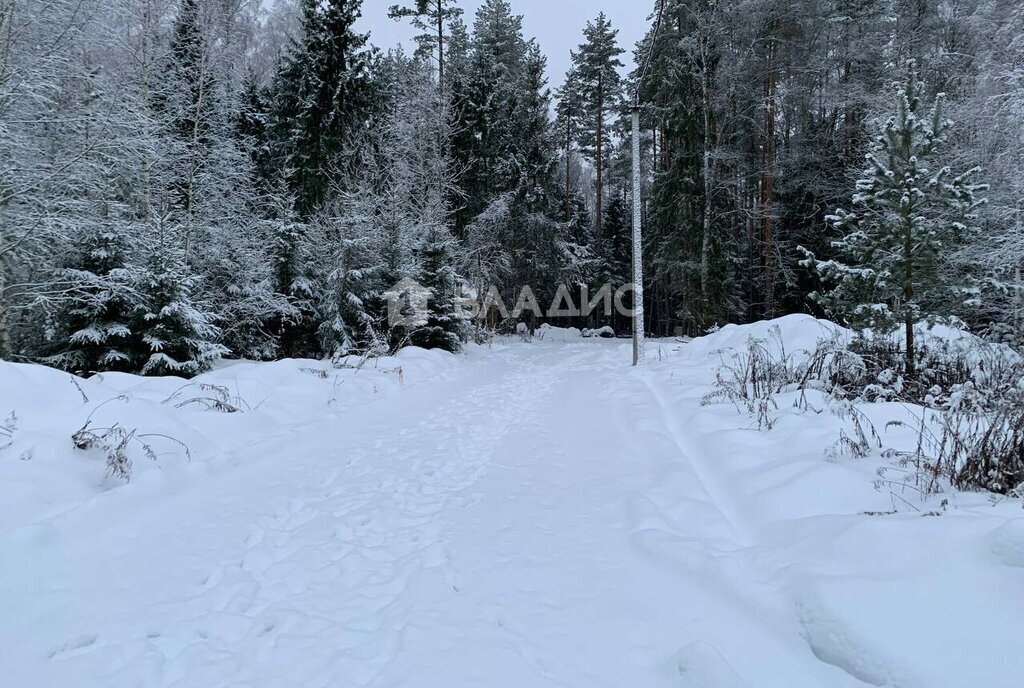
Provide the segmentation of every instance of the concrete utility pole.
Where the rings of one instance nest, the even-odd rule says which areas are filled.
[[[633,277],[634,289],[633,346],[633,365],[637,367],[645,358],[645,332],[642,247],[642,212],[640,146],[640,117],[639,94],[637,94],[632,111],[632,128],[633,224]]]

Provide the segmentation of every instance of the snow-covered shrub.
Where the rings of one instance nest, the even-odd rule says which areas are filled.
[[[153,462],[159,458],[150,441],[155,438],[161,438],[182,448],[186,457],[190,459],[190,452],[185,444],[173,438],[157,434],[142,434],[136,429],[130,429],[116,422],[104,427],[93,425],[93,418],[95,413],[109,403],[117,401],[125,402],[129,399],[123,395],[102,403],[92,411],[81,428],[72,434],[72,441],[75,447],[82,451],[99,450],[105,457],[109,476],[129,482],[132,475],[132,459],[130,450],[134,447]]]
[[[819,341],[814,350],[788,351],[778,328],[773,326],[768,338],[750,338],[745,349],[723,349],[714,387],[701,403],[731,402],[757,420],[759,429],[769,430],[775,425],[779,394],[797,392],[795,406],[808,409],[808,393],[817,392],[834,414],[849,421],[828,454],[863,457],[882,446],[878,432],[864,411],[864,403],[899,401],[918,421],[893,420],[889,425],[909,427],[918,438],[910,451],[890,449],[883,454],[896,461],[898,469],[906,473],[906,481],[926,495],[942,491],[947,486],[963,489],[981,489],[1003,494],[1019,491],[1024,482],[1024,359],[1011,350],[951,331],[919,339],[916,374],[908,379],[905,366],[906,358],[898,342],[886,336],[859,337],[849,341],[839,335]]]
[[[848,421],[848,426],[840,429],[838,440],[826,451],[826,455],[833,460],[843,456],[852,456],[856,458],[865,458],[877,449],[882,449],[881,439],[874,425],[864,412],[853,402],[846,400],[834,400],[832,410],[835,415]]]
[[[750,337],[745,350],[727,349],[719,352],[721,363],[717,370],[714,388],[701,401],[705,405],[726,401],[734,403],[758,419],[759,429],[771,429],[775,422],[770,413],[778,408],[775,397],[784,392],[804,392],[815,390],[828,395],[845,396],[844,386],[863,377],[862,363],[844,348],[838,336],[820,341],[813,351],[799,350],[788,353],[780,329],[776,326],[770,330],[769,339]],[[797,405],[806,405],[807,399],[803,393],[797,400]]]
[[[969,381],[978,361],[981,342],[968,346],[933,337],[915,346],[917,366],[911,375],[907,373],[905,353],[901,344],[892,337],[869,334],[852,339],[848,348],[849,352],[861,361],[863,375],[859,383],[849,389],[850,395],[869,401],[897,400],[917,404],[931,405],[937,393]]]
[[[946,485],[961,489],[981,489],[1003,494],[1016,490],[1024,481],[1024,359],[1006,346],[994,345],[961,332],[950,330],[918,340],[916,359],[918,364],[912,375],[907,375],[905,351],[892,336],[861,336],[849,343],[850,359],[861,362],[858,374],[846,374],[842,386],[847,396],[856,402],[901,401],[919,419],[910,426],[918,438],[914,451],[888,451],[886,455],[897,460],[899,468],[907,471],[907,481],[927,495],[942,491]],[[857,441],[845,436],[839,442],[845,448],[867,448],[865,433],[859,430]],[[856,420],[858,415],[855,403],[844,416]],[[896,420],[891,425],[909,425]]]
[[[1016,490],[1021,497],[1020,489],[1024,484],[1024,369],[1020,369],[1014,385],[1012,380],[1005,380],[1007,386],[994,396],[991,389],[982,395],[970,382],[953,393],[951,407],[942,414],[942,442],[939,457],[940,464],[949,474],[953,485],[961,489],[983,489],[1003,494]],[[984,403],[977,405],[974,396],[989,396]]]
[[[1018,350],[1024,350],[1024,334],[1016,327],[1011,323],[1005,323],[995,322],[988,327],[985,333],[988,340],[993,342],[1007,345],[1015,348]]]
[[[887,454],[897,460],[900,467],[908,470],[907,480],[926,495],[941,492],[948,484],[958,489],[985,490],[997,493],[1024,496],[1024,366],[1020,361],[1007,362],[1001,357],[993,357],[989,367],[979,367],[970,380],[953,386],[948,395],[934,395],[932,408],[923,409],[914,427],[918,441],[914,450],[901,452],[891,451]]]
[[[176,408],[197,407],[205,410],[223,413],[238,413],[244,410],[252,410],[249,405],[239,394],[234,394],[225,386],[206,383],[190,383],[180,388],[161,403],[165,405],[173,403]]]
[[[129,430],[117,424],[104,428],[91,428],[88,423],[72,435],[73,443],[77,449],[85,451],[96,449],[102,451],[106,458],[109,475],[129,482],[131,477],[132,461],[128,453],[128,449],[133,440],[138,442],[146,456],[155,461],[156,455],[148,444],[138,438],[135,430]]]

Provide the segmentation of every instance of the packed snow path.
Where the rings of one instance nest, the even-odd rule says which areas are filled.
[[[628,347],[615,343],[523,345],[473,353],[457,366],[342,413],[326,410],[269,437],[251,437],[232,450],[231,469],[200,473],[187,483],[132,487],[13,532],[4,543],[7,553],[30,552],[35,561],[4,561],[0,584],[17,593],[6,598],[0,661],[9,686],[339,687],[367,686],[640,688],[646,686],[831,688],[918,684],[852,641],[792,595],[791,560],[764,544],[771,536],[738,490],[726,488],[728,460],[715,460],[693,433],[702,389],[687,390],[686,378],[628,369]]]

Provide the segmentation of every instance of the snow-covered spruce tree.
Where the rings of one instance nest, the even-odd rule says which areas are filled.
[[[556,133],[550,122],[551,95],[546,76],[547,61],[534,40],[527,47],[517,124],[522,138],[521,148],[516,157],[518,173],[515,197],[519,216],[512,236],[514,276],[519,285],[532,284],[539,299],[550,303],[561,284],[576,284],[581,282],[580,257],[585,251],[577,240],[579,226],[574,220],[563,221],[564,203]]]
[[[261,233],[266,237],[271,291],[283,300],[282,307],[265,326],[277,343],[278,357],[311,357],[321,354],[317,337],[318,320],[316,307],[314,279],[312,275],[311,252],[318,250],[310,236],[310,224],[302,220],[295,208],[295,197],[280,188],[284,184],[279,184],[279,189],[268,193],[261,206]]]
[[[270,123],[276,166],[284,172],[301,216],[306,220],[329,198],[332,184],[337,188],[339,180],[347,180],[358,157],[352,155],[355,136],[363,128],[370,101],[366,68],[370,53],[366,49],[367,35],[356,33],[353,26],[360,15],[362,0],[302,0],[302,37],[294,43],[283,59],[274,84]]]
[[[74,241],[64,267],[57,270],[49,285],[49,296],[61,304],[54,318],[56,329],[43,362],[80,375],[86,375],[109,370],[133,373],[135,361],[132,356],[132,323],[139,305],[138,295],[130,281],[131,272],[127,266],[132,223],[118,216],[124,209],[109,203],[100,219],[82,230]]]
[[[190,234],[194,248],[187,266],[190,271],[203,277],[195,297],[206,304],[223,330],[223,342],[235,356],[257,359],[273,358],[279,354],[279,344],[273,325],[294,314],[295,308],[289,297],[290,292],[279,289],[275,277],[278,231],[288,232],[290,220],[290,208],[280,209],[285,218],[282,225],[268,220],[285,199],[275,199],[272,192],[259,192],[250,156],[243,149],[249,142],[239,140],[221,127],[221,120],[210,143],[207,162],[195,180],[196,196],[192,214],[193,226]]]
[[[142,232],[143,236],[139,244],[139,264],[132,273],[133,287],[142,297],[142,304],[131,327],[139,373],[146,375],[171,375],[191,377],[208,369],[211,363],[229,352],[219,342],[221,333],[206,309],[195,303],[191,297],[199,279],[188,273],[184,264],[183,250],[179,241],[182,232],[169,215],[157,216]]]
[[[246,214],[240,214],[211,234],[202,244],[203,252],[197,266],[201,271],[202,281],[196,294],[203,301],[208,303],[210,314],[214,316],[222,332],[222,343],[236,357],[257,360],[270,360],[280,356],[280,344],[275,327],[281,321],[295,316],[297,308],[290,298],[275,289],[274,266],[271,256],[272,233],[277,227]]]
[[[507,0],[487,0],[477,12],[470,48],[464,98],[455,100],[460,118],[453,126],[457,142],[452,151],[462,197],[455,199],[456,215],[455,234],[474,244],[469,228],[477,216],[496,217],[490,210],[500,208],[507,218],[485,244],[498,240],[503,254],[510,262],[504,280],[496,286],[513,302],[524,284],[532,284],[540,300],[554,295],[568,252],[564,251],[572,230],[571,223],[557,221],[566,215],[557,141],[550,121],[551,99],[545,75],[546,61],[535,41],[523,38],[521,16],[513,14]]]
[[[244,142],[243,148],[249,153],[255,186],[266,193],[272,192],[281,182],[281,174],[275,167],[275,162],[271,149],[270,117],[273,93],[271,87],[262,85],[257,75],[250,70],[244,75],[234,116],[235,136]]]
[[[323,352],[334,359],[353,353],[386,350],[381,337],[381,266],[378,218],[379,198],[365,185],[353,192],[344,192],[310,224],[306,238],[311,240],[310,265],[318,276],[317,283],[321,285],[317,293],[317,299],[320,345]]]
[[[967,277],[949,269],[952,253],[976,232],[974,211],[981,201],[974,194],[985,187],[972,183],[976,168],[955,176],[949,167],[941,165],[941,147],[952,124],[942,116],[940,95],[929,113],[922,112],[922,87],[913,62],[909,62],[904,83],[896,86],[895,113],[887,120],[872,152],[867,157],[869,166],[856,186],[852,210],[839,210],[827,220],[843,235],[833,244],[841,259],[817,262],[811,254],[809,259],[833,290],[816,294],[816,299],[856,327],[887,333],[903,326],[906,374],[913,378],[916,369],[914,327],[917,322],[956,315],[963,305]]]
[[[444,226],[436,225],[427,230],[419,250],[420,269],[418,282],[428,293],[428,310],[424,324],[410,330],[407,335],[410,344],[424,348],[431,349],[437,348],[457,353],[461,348],[464,335],[465,321],[457,311],[455,300],[459,277],[454,267],[456,247],[448,229]]]

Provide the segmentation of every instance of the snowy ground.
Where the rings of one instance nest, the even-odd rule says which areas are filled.
[[[629,369],[629,342],[560,337],[474,349],[459,357],[413,350],[355,371],[309,362],[228,365],[199,381],[226,386],[243,413],[221,414],[186,401],[208,393],[180,382],[109,375],[83,382],[44,368],[0,363],[0,417],[17,412],[13,442],[0,452],[0,670],[8,686],[340,687],[381,686],[522,688],[529,687],[841,688],[851,686],[1016,688],[1024,682],[1024,513],[1019,502],[994,502],[981,495],[945,495],[947,509],[873,487],[880,459],[825,459],[841,422],[829,414],[783,412],[773,431],[761,432],[731,405],[701,407],[721,345],[742,345],[750,330],[735,327],[691,344],[655,343],[646,370]],[[70,436],[92,412],[95,426],[113,423],[178,438],[190,447],[191,458],[164,437],[146,439],[159,455],[155,463],[134,447],[134,477],[128,486],[104,477],[103,457],[72,449]],[[793,346],[813,344],[821,325],[807,318],[781,323]]]

